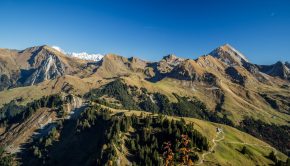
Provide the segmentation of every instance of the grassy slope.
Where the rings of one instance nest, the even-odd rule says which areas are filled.
[[[260,119],[267,123],[272,123],[284,125],[289,125],[288,121],[290,121],[290,116],[277,111],[271,108],[258,94],[258,92],[276,93],[280,92],[286,95],[290,95],[288,91],[279,89],[271,86],[267,86],[262,84],[259,89],[251,91],[247,89],[246,90],[250,99],[245,100],[241,95],[245,95],[243,91],[238,87],[234,85],[228,85],[232,83],[228,83],[221,82],[221,87],[225,92],[225,101],[223,107],[224,111],[225,109],[229,115],[228,117],[236,124],[237,124],[242,120],[244,116],[249,116]],[[176,93],[182,96],[194,96],[204,102],[210,110],[214,110],[215,105],[213,97],[214,93],[209,90],[210,88],[199,85],[192,86],[188,83],[172,79],[164,79],[156,83],[152,83],[148,81],[141,79],[137,76],[131,75],[131,76],[123,78],[127,84],[132,85],[139,87],[144,87],[151,92],[159,92],[164,94],[169,97],[172,102],[176,102],[176,98],[171,93]]]
[[[193,122],[196,129],[202,133],[203,135],[207,137],[210,142],[211,147],[213,144],[211,140],[215,138],[216,134],[217,127],[222,128],[224,133],[224,139],[217,143],[217,145],[213,153],[205,157],[204,165],[210,165],[220,163],[218,164],[225,165],[268,165],[274,163],[265,157],[274,149],[269,147],[268,148],[268,144],[246,133],[240,131],[234,128],[224,125],[218,124],[197,119],[193,118],[184,118],[188,123]],[[140,111],[133,111],[112,109],[114,113],[118,113],[122,112],[129,116],[133,114],[138,115],[142,113],[145,115],[151,113]],[[244,155],[238,151],[241,150],[243,146],[247,147],[253,155],[251,157],[247,155]],[[287,156],[282,153],[277,151],[277,156],[284,161],[287,159]],[[170,119],[174,119],[178,120],[181,117],[166,116]],[[246,143],[250,145],[242,145],[238,143]],[[221,134],[220,138],[223,136]]]
[[[269,154],[272,149],[267,147],[253,146],[247,146],[253,154],[252,160],[249,156],[242,155],[239,151],[242,147],[242,145],[228,143],[231,142],[244,142],[252,144],[267,145],[267,144],[247,134],[230,127],[222,125],[191,118],[184,118],[189,122],[194,122],[196,128],[201,132],[209,139],[211,144],[212,144],[211,140],[216,136],[216,127],[222,127],[225,134],[225,139],[218,143],[214,153],[206,156],[205,160],[224,165],[231,165],[233,162],[236,165],[244,165],[245,163],[248,165],[262,165],[269,164],[272,162],[264,157]],[[93,78],[84,80],[70,76],[66,76],[55,80],[47,81],[38,85],[27,87],[22,87],[0,92],[0,105],[8,102],[20,96],[24,98],[24,104],[34,99],[40,98],[42,96],[60,92],[62,85],[66,82],[72,84],[78,94],[82,94],[86,92],[91,88],[96,88],[106,83],[106,79],[99,82]],[[165,93],[172,101],[176,100],[172,93],[177,93],[184,96],[198,96],[202,94],[198,91],[185,88],[178,83],[181,83],[166,79],[156,83],[152,83],[142,80],[137,77],[128,77],[124,78],[127,83],[141,87],[146,87],[149,91]],[[140,111],[131,111],[121,110],[121,112],[126,112],[129,116],[133,113],[140,114]],[[278,156],[285,161],[286,157],[284,154],[278,153]],[[252,116],[259,116],[263,117],[263,114],[256,113]],[[230,108],[236,106],[232,102],[232,106],[226,103]],[[120,110],[115,110],[116,112],[120,112]],[[210,165],[210,163],[206,162],[204,163]],[[177,117],[168,117],[171,118],[179,118]],[[268,120],[267,116],[264,120]]]
[[[54,80],[49,80],[36,85],[31,86],[21,87],[11,89],[3,91],[0,92],[0,108],[3,104],[8,103],[12,100],[22,97],[24,101],[19,103],[24,104],[25,104],[33,100],[41,98],[43,96],[45,96],[62,92],[62,87],[67,83],[73,87],[72,91],[69,92],[71,93],[81,95],[82,95],[87,92],[91,89],[93,88],[97,88],[109,81],[110,80],[103,80],[100,82],[97,81],[97,78],[91,79],[87,78],[85,79],[81,79],[77,77],[66,75],[67,76],[60,77]]]

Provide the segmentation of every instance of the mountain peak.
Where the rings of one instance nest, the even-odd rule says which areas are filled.
[[[175,56],[177,55],[171,54],[169,54],[165,56],[162,58],[162,61],[169,62],[167,63],[175,62],[179,62],[184,60],[185,59]]]
[[[169,54],[165,56],[161,59],[168,60],[177,59],[178,57],[176,55],[172,54]]]
[[[216,58],[221,59],[221,60],[229,65],[241,65],[245,62],[249,62],[247,58],[244,55],[229,44],[225,44],[217,48],[210,53],[209,54]]]
[[[111,53],[107,54],[104,56],[104,58],[109,59],[125,59],[125,57],[115,54]]]

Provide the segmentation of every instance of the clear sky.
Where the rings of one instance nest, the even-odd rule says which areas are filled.
[[[0,48],[8,48],[23,49],[27,47],[38,45],[56,45],[68,52],[73,52],[85,51],[91,53],[114,53],[128,57],[136,56],[146,60],[155,61],[170,53],[174,53],[178,56],[193,59],[201,55],[208,53],[215,48],[226,43],[229,43],[247,56],[250,61],[260,64],[270,64],[279,60],[290,61],[290,0],[284,0],[174,0],[86,0],[0,0]]]

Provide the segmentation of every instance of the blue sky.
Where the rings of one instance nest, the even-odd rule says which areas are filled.
[[[188,58],[196,58],[201,55],[208,53],[215,48],[226,43],[229,43],[247,56],[250,61],[260,64],[270,64],[279,60],[290,61],[290,0],[189,0],[99,0],[0,0],[0,47],[22,49],[32,46],[45,44],[58,46],[68,52],[74,52],[85,51],[91,53],[116,53],[127,57],[136,56],[146,60],[155,61],[170,53],[174,53],[178,56]]]

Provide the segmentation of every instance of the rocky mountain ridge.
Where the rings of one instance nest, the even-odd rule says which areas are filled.
[[[42,82],[48,80],[54,79],[60,76],[67,74],[72,74],[77,72],[81,70],[82,65],[86,64],[87,62],[77,59],[68,57],[60,52],[47,46],[38,46],[36,47],[32,47],[21,51],[13,50],[1,50],[0,54],[1,62],[0,67],[1,71],[0,76],[1,83],[0,90],[21,86],[28,86]]]
[[[139,72],[142,70],[152,80],[159,80],[165,77],[177,77],[183,79],[196,79],[199,74],[205,73],[207,65],[216,65],[216,63],[224,67],[218,68],[234,79],[239,79],[234,82],[244,82],[242,75],[236,68],[244,68],[261,81],[267,80],[265,74],[271,76],[278,77],[287,81],[290,77],[289,63],[278,62],[273,65],[258,65],[250,63],[244,55],[228,44],[226,44],[216,49],[205,56],[194,60],[180,58],[174,55],[165,56],[160,62],[146,62],[137,58],[133,58],[129,59],[117,56],[112,54],[106,55],[104,59],[101,58],[97,59],[101,61],[98,63],[106,66],[106,62],[110,63],[110,66],[105,67],[99,66],[91,66],[97,73],[105,69],[108,75],[114,73],[118,75],[123,71],[125,75],[128,70]],[[0,53],[0,61],[2,62],[0,66],[1,76],[1,89],[18,86],[29,85],[42,82],[49,79],[54,79],[59,76],[66,75],[72,75],[79,74],[81,69],[85,69],[91,62],[83,60],[71,58],[57,49],[46,46],[36,46],[21,51],[11,50],[6,50],[2,49]],[[218,62],[208,57],[211,56],[218,59]],[[207,62],[201,62],[204,58]],[[112,71],[114,67],[117,71]],[[122,61],[115,61],[119,59]],[[94,74],[91,72],[87,74]],[[72,63],[68,63],[69,60]],[[103,77],[107,77],[104,74]]]
[[[276,62],[275,64],[271,65],[260,65],[259,67],[262,72],[275,77],[280,77],[281,79],[290,80],[290,72],[289,63],[287,62],[284,63],[280,61]]]
[[[287,98],[289,83],[288,77],[289,69],[286,64],[278,63],[272,66],[263,66],[254,64],[248,61],[245,56],[228,44],[219,47],[210,53],[195,59],[186,59],[171,55],[166,56],[158,62],[148,62],[135,57],[127,58],[113,54],[109,54],[105,56],[99,61],[95,62],[69,57],[56,49],[46,46],[32,47],[21,51],[13,50],[0,50],[0,67],[1,71],[0,78],[0,90],[11,89],[21,86],[22,87],[41,84],[46,81],[59,80],[57,78],[70,79],[76,79],[83,82],[82,85],[88,85],[81,91],[87,91],[91,87],[96,84],[119,78],[128,78],[128,81],[134,84],[140,81],[152,84],[160,84],[163,82],[174,83],[174,86],[180,86],[180,92],[187,88],[186,95],[194,96],[203,101],[207,101],[208,107],[212,110],[262,110],[265,112],[273,103],[276,103],[275,109],[279,107],[279,111],[286,113],[290,112]],[[285,95],[278,97],[266,91],[271,89],[275,92],[285,91]],[[238,122],[242,115],[239,115],[234,112],[233,120]],[[176,93],[176,91],[171,90],[164,91],[170,95],[169,91]],[[73,83],[66,83],[66,88],[68,84],[75,84],[75,80]],[[258,100],[260,105],[256,106]],[[272,109],[274,117],[275,112]],[[232,103],[240,103],[235,105]],[[75,89],[80,89],[76,86]],[[252,100],[257,98],[257,101]]]

